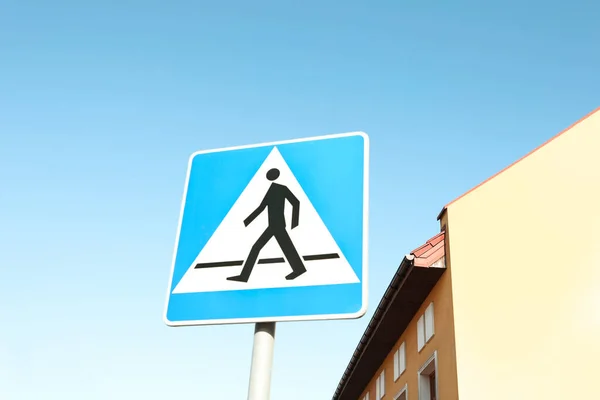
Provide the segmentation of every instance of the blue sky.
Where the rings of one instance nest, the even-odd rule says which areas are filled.
[[[272,388],[272,399],[329,399],[367,322],[403,255],[439,231],[436,217],[442,206],[600,105],[598,2],[588,1],[455,1],[442,4],[413,1],[222,1],[53,1],[3,0],[0,6],[0,392],[0,399],[143,399],[186,398],[243,399],[246,395],[253,325],[176,328],[163,325],[162,314],[188,157],[195,150],[362,130],[371,137],[370,309],[365,318],[352,321],[288,323],[278,325]]]

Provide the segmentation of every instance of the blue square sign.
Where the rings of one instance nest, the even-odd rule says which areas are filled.
[[[368,178],[369,139],[365,133],[358,132],[197,152],[190,157],[163,321],[168,325],[175,326],[357,318],[363,316],[367,310]]]

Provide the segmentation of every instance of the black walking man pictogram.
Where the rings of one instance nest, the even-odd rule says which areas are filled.
[[[291,239],[286,229],[286,224],[284,212],[285,206],[285,201],[288,200],[293,207],[291,229],[297,227],[299,223],[299,212],[300,202],[286,186],[273,182],[269,188],[264,198],[256,210],[251,213],[243,222],[246,227],[268,207],[268,226],[252,247],[240,274],[236,276],[228,277],[228,280],[243,282],[247,282],[257,260],[259,253],[272,237],[275,237],[286,258],[292,269],[292,273],[284,277],[288,280],[294,279],[306,272],[306,268]],[[266,178],[271,181],[275,181],[279,177],[280,173],[279,169],[274,168],[267,171]]]

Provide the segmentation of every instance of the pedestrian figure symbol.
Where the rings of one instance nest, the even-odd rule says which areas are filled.
[[[174,294],[265,289],[348,284],[359,283],[359,278],[344,255],[300,183],[279,151],[275,146],[243,188],[205,244],[199,249],[196,257],[186,260],[189,266],[172,289]],[[205,206],[214,204],[206,201]],[[318,197],[320,192],[312,192]]]
[[[243,221],[245,226],[247,226],[266,209],[268,214],[268,226],[252,247],[240,274],[226,278],[229,280],[243,282],[247,282],[256,263],[259,254],[263,247],[274,237],[291,267],[293,271],[285,277],[288,281],[294,279],[306,272],[305,266],[286,229],[285,212],[285,204],[286,200],[293,206],[291,229],[297,228],[299,221],[300,202],[287,186],[273,182],[280,176],[280,171],[276,168],[272,168],[267,172],[266,177],[272,183],[259,206]]]

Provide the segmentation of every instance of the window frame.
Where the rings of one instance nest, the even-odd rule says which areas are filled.
[[[438,364],[437,349],[423,364],[419,369],[417,374],[418,384],[418,400],[431,400],[431,396],[429,386],[429,381],[427,381],[425,385],[424,380],[429,380],[429,374],[430,373],[426,372],[429,368],[433,366],[433,371],[435,374],[435,398],[439,400],[439,373]]]
[[[397,349],[394,355],[394,382],[396,382],[403,374],[406,370],[406,341],[403,341]]]
[[[406,383],[402,389],[394,396],[393,400],[399,400],[402,395],[404,394],[406,400],[408,399],[408,384]]]
[[[385,395],[385,369],[383,369],[378,376],[376,380],[376,400],[381,400]]]
[[[434,303],[432,300],[425,310],[424,315],[424,335],[425,343],[429,343],[435,334],[435,312]]]
[[[435,335],[435,310],[434,303],[435,302],[431,301],[423,312],[419,317],[417,321],[417,349],[419,353],[424,349],[426,345],[430,342]]]

